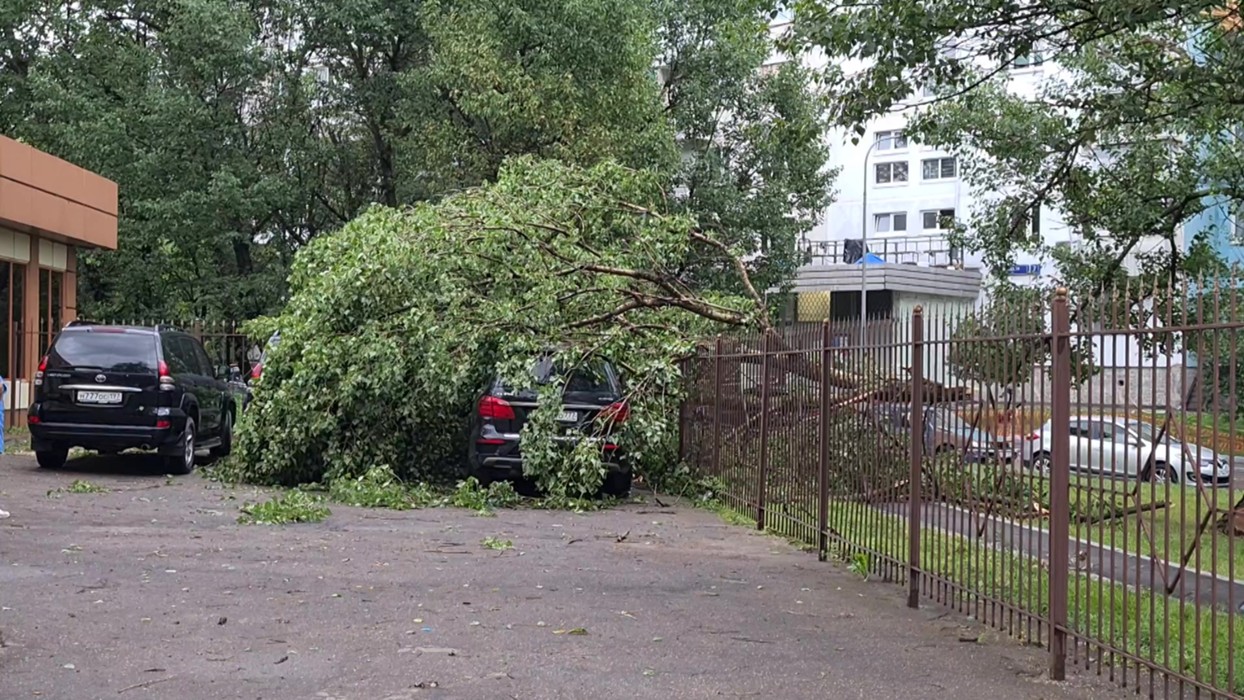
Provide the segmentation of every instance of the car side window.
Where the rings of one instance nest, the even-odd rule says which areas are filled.
[[[1090,436],[1090,432],[1084,422],[1078,421],[1074,421],[1070,424],[1069,431],[1070,437],[1075,438],[1087,438]]]
[[[216,372],[204,348],[200,342],[192,338],[188,340],[198,365],[201,367],[201,373],[206,377],[216,377]]]
[[[184,354],[179,347],[179,339],[177,336],[161,335],[161,344],[165,361],[168,365],[170,370],[173,374],[187,374],[193,372],[192,368],[187,364]]]
[[[186,336],[182,336],[178,338],[178,344],[185,362],[191,369],[193,373],[200,376],[205,375],[205,368],[200,360],[196,351],[196,344],[192,337]]]
[[[181,362],[186,368],[186,372],[198,376],[201,372],[191,347],[189,337],[179,335],[172,338],[172,344],[175,351]]]

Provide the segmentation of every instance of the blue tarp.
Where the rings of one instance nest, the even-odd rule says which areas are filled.
[[[864,255],[858,263],[862,265],[868,265],[885,264],[885,260],[870,252]]]

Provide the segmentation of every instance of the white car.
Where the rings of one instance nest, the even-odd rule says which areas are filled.
[[[1071,470],[1137,478],[1152,454],[1156,478],[1174,483],[1194,483],[1200,481],[1210,485],[1227,486],[1231,480],[1231,463],[1226,456],[1216,455],[1210,450],[1163,435],[1158,443],[1158,430],[1148,423],[1106,416],[1080,416],[1071,418],[1069,428],[1069,460]],[[1027,463],[1035,470],[1048,474],[1051,466],[1052,440],[1052,421],[1047,423],[1030,438]]]

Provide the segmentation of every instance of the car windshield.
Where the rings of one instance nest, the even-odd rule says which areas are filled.
[[[609,393],[612,389],[608,372],[604,363],[594,363],[587,366],[579,366],[572,369],[566,379],[565,392],[596,393]],[[554,378],[565,377],[566,373],[565,369],[556,365],[551,358],[542,358],[532,366],[532,375],[537,385],[544,385],[550,383]]]
[[[1142,439],[1148,442],[1155,442],[1158,438],[1158,431],[1151,424],[1140,422],[1128,422],[1127,427],[1132,431],[1140,435]],[[1168,433],[1162,436],[1163,442],[1168,442],[1173,445],[1182,444]]]
[[[155,372],[158,362],[155,336],[151,334],[122,331],[73,331],[62,333],[49,353],[47,366],[50,370],[80,368],[96,369],[103,371],[139,373],[144,372]]]

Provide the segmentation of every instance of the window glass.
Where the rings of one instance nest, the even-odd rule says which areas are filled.
[[[59,335],[48,357],[48,369],[86,368],[117,372],[154,372],[157,365],[156,348],[153,336],[148,333],[134,333],[122,331],[76,331],[70,330]]]
[[[164,360],[173,374],[186,374],[193,373],[193,369],[187,362],[184,354],[179,347],[179,337],[174,335],[163,335],[161,338],[164,356]]]

